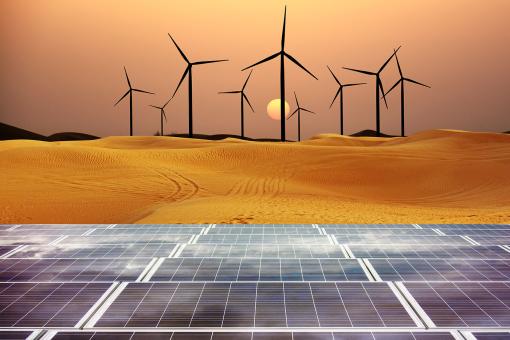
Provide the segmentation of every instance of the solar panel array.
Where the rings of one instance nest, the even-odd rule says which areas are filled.
[[[0,339],[150,339],[244,339],[255,340],[346,339],[481,340],[510,339],[510,225],[375,224],[371,225],[342,224],[248,225],[207,224],[197,225],[97,225],[0,225]]]

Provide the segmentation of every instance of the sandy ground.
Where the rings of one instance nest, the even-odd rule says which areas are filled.
[[[110,137],[93,141],[65,142],[44,142],[21,140],[0,142],[0,223],[510,223],[510,135],[443,130],[421,132],[410,137],[389,139],[344,137],[336,135],[322,135],[300,143],[266,143],[235,140],[209,141],[162,137]]]

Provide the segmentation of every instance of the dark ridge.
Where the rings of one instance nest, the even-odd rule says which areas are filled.
[[[0,140],[26,139],[33,140],[47,141],[47,137],[42,135],[38,134],[22,129],[6,124],[0,122]]]
[[[100,137],[82,133],[68,132],[63,132],[61,133],[57,133],[47,137],[48,142],[49,141],[73,141],[86,140],[90,140],[99,139]]]
[[[381,133],[380,134],[379,136],[378,136],[376,131],[372,130],[364,130],[360,131],[351,135],[351,136],[356,137],[396,137],[398,136],[389,135]]]
[[[0,140],[4,140],[25,139],[29,140],[50,141],[68,141],[87,140],[98,139],[99,137],[94,136],[82,133],[69,132],[57,133],[52,135],[48,137],[35,133],[16,127],[6,124],[0,122]]]
[[[505,131],[507,132],[502,132],[505,134],[510,134],[510,131]]]

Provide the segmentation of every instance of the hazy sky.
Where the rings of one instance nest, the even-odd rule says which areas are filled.
[[[44,134],[73,130],[101,136],[129,134],[128,101],[113,108],[114,103],[127,89],[122,67],[126,65],[134,86],[158,93],[156,95],[135,95],[134,132],[139,135],[153,135],[159,128],[159,112],[147,105],[164,103],[173,92],[186,66],[166,34],[171,33],[191,60],[229,58],[230,62],[194,67],[194,129],[196,133],[240,133],[239,98],[232,95],[217,95],[218,91],[239,89],[247,75],[241,69],[279,50],[284,7],[287,3],[287,51],[318,76],[318,82],[290,63],[286,63],[287,77],[287,98],[293,111],[295,107],[291,92],[296,91],[302,105],[317,112],[318,116],[302,115],[302,137],[339,130],[338,104],[328,108],[337,88],[326,67],[330,65],[344,82],[369,82],[365,86],[347,89],[345,96],[345,132],[351,133],[364,129],[375,129],[374,96],[374,79],[340,69],[342,66],[376,70],[398,45],[403,45],[399,56],[406,76],[431,85],[432,89],[408,86],[407,95],[407,131],[411,133],[427,129],[444,128],[499,131],[510,130],[510,19],[510,0],[332,0],[328,1],[284,0],[146,0],[1,0],[0,5],[0,121]],[[245,135],[253,137],[279,137],[279,122],[267,118],[266,107],[269,100],[279,97],[279,64],[274,60],[255,69],[246,91],[257,113],[246,112]],[[168,106],[166,132],[187,132],[187,82]],[[389,97],[389,110],[381,109],[381,130],[386,133],[399,133],[399,98],[396,92]],[[384,73],[384,84],[388,89],[398,76],[394,63]],[[297,120],[291,119],[288,125],[288,138],[295,138]]]

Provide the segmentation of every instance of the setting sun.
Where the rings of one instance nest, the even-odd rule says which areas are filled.
[[[267,113],[270,118],[274,120],[280,120],[281,112],[280,113],[281,107],[281,100],[279,99],[273,99],[268,103],[267,108]],[[285,116],[288,117],[290,112],[290,107],[287,101],[285,101]]]

